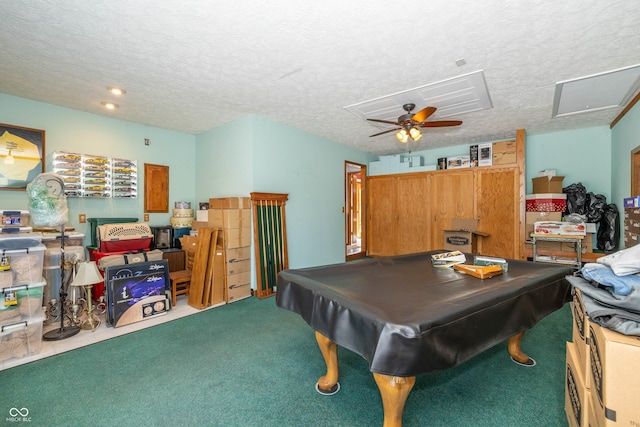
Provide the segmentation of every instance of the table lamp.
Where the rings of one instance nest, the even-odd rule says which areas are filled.
[[[92,288],[94,284],[102,282],[104,280],[98,269],[95,261],[88,261],[84,262],[78,262],[77,267],[77,272],[70,286],[80,286],[85,287],[87,304],[87,319],[80,325],[81,329],[89,329],[93,331],[99,326],[100,320],[93,314],[92,295]]]

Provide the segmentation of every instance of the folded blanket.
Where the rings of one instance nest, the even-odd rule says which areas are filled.
[[[607,255],[598,259],[597,263],[605,265],[611,268],[617,275],[622,276],[640,273],[640,244],[632,247]]]
[[[628,296],[621,296],[613,294],[608,289],[604,289],[579,277],[574,277],[568,276],[567,279],[574,287],[580,289],[585,310],[592,321],[602,326],[625,335],[640,336],[640,289],[634,288]]]
[[[583,277],[588,280],[597,282],[605,286],[612,288],[614,293],[620,295],[625,296],[630,294],[634,288],[638,288],[640,291],[640,275],[634,274],[622,276],[617,275],[612,269],[605,265],[598,263],[587,263],[582,267],[581,272]]]

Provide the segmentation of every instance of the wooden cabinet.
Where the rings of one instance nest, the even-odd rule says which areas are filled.
[[[426,251],[429,247],[428,233],[429,227],[429,210],[428,175],[421,173],[411,174],[371,177],[367,180],[368,192],[368,204],[369,220],[367,230],[368,254],[374,256],[385,256]]]
[[[474,171],[470,169],[466,170],[452,171],[440,171],[430,174],[431,182],[431,195],[430,199],[431,207],[430,238],[430,243],[429,250],[438,249],[442,249],[444,242],[444,234],[443,230],[451,228],[451,218],[475,218],[475,194]]]
[[[491,235],[479,240],[478,251],[484,255],[519,259],[520,237],[520,209],[521,189],[520,170],[517,166],[509,167],[497,167],[475,168],[370,177],[368,181],[368,254],[372,256],[384,256],[413,253],[444,248],[444,229],[450,229],[452,218],[477,218],[479,222],[478,229]]]
[[[518,168],[512,167],[511,168],[485,169],[480,168],[475,171],[476,177],[476,213],[475,217],[479,220],[477,229],[490,234],[486,237],[479,239],[478,251],[484,255],[491,256],[513,258],[518,258],[521,244],[520,235],[520,177]]]

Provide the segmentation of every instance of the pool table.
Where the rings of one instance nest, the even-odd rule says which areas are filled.
[[[418,375],[454,367],[501,342],[508,340],[508,351],[514,361],[526,365],[535,365],[534,361],[519,348],[525,331],[570,300],[570,285],[565,277],[573,271],[568,267],[508,259],[508,269],[503,274],[486,279],[481,279],[447,268],[433,267],[430,256],[443,250],[423,253],[391,257],[363,259],[335,265],[287,270],[279,272],[275,305],[299,314],[316,332],[316,338],[327,367],[327,373],[319,378],[316,388],[320,393],[332,394],[339,390],[337,351],[338,345],[357,353],[367,360],[382,397],[385,426],[401,426],[404,405]],[[472,264],[473,256],[466,253],[467,264]]]

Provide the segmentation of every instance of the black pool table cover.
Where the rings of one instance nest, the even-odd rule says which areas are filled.
[[[431,254],[444,251],[432,252],[392,257],[365,259],[342,264],[283,271],[279,273],[276,300],[277,306],[298,313],[315,330],[337,344],[355,352],[367,360],[372,372],[394,376],[412,376],[454,367],[516,334],[532,327],[542,318],[563,306],[570,298],[570,284],[564,278],[573,271],[568,267],[514,260],[508,260],[508,271],[501,275],[482,280],[447,268],[436,268],[431,265]],[[467,264],[471,264],[474,256],[467,254]]]

